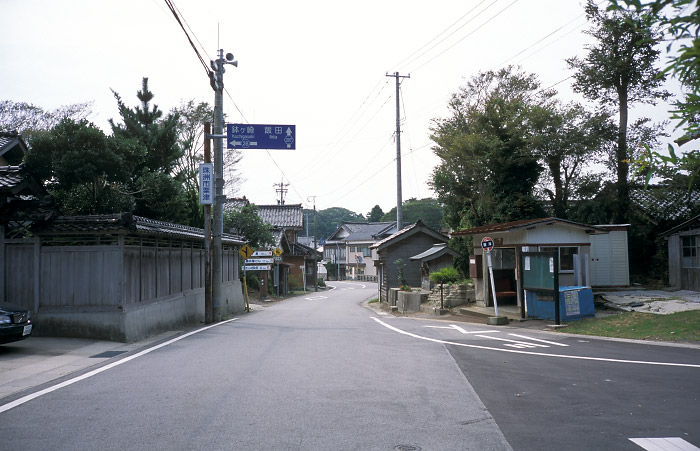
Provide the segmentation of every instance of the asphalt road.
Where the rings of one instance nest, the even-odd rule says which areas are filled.
[[[515,450],[631,450],[651,449],[700,450],[700,384],[700,348],[608,340],[509,327],[505,328],[462,323],[411,321],[390,317],[380,319],[382,325],[414,340],[444,343]],[[661,437],[685,447],[642,447],[631,440],[642,438],[656,443]]]
[[[375,293],[376,284],[338,283],[334,290],[291,299],[228,322],[194,332],[144,350],[125,354],[89,371],[47,384],[0,407],[0,432],[3,450],[138,450],[142,449],[229,450],[511,450],[493,419],[444,345],[413,339],[377,324],[374,313],[359,304]]]
[[[199,328],[124,354],[93,367],[0,400],[1,450],[201,450],[586,450],[699,449],[700,414],[699,403],[700,349],[605,340],[543,332],[530,329],[394,317],[362,307],[359,303],[375,294],[376,285],[339,281],[335,289],[294,298],[210,327]]]

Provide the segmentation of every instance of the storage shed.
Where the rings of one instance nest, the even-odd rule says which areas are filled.
[[[668,241],[668,264],[669,286],[673,288],[700,291],[700,214],[691,219],[661,234]]]
[[[499,304],[514,304],[521,305],[523,301],[522,286],[518,278],[519,271],[518,264],[522,252],[553,251],[558,253],[560,285],[569,286],[629,286],[629,266],[626,225],[604,226],[593,226],[562,219],[550,217],[492,224],[454,232],[452,236],[472,236],[474,245],[473,254],[470,258],[470,276],[475,282],[477,304],[484,306],[493,305],[488,282],[488,270],[480,244],[483,237],[491,237],[495,243],[492,255],[494,278]]]

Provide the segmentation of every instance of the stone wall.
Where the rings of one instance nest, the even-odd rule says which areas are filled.
[[[458,285],[454,284],[450,285],[449,284],[443,285],[443,304],[445,308],[449,308],[475,302],[475,290],[474,285],[470,283],[471,284],[462,284]],[[428,301],[438,306],[440,305],[440,285],[436,284],[428,298]]]

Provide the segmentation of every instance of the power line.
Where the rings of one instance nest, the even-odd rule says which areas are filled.
[[[476,9],[486,1],[483,1],[462,16],[456,21],[444,29],[429,41],[421,47],[392,67],[397,67],[402,68],[401,64],[408,60],[418,53],[449,30],[450,29],[470,14]],[[449,35],[439,42],[434,45],[439,44],[452,35],[471,21],[471,20],[455,30]],[[429,48],[426,52],[430,50],[436,46]],[[492,4],[492,6],[495,2],[499,0],[495,0]],[[477,15],[475,18],[479,16]],[[409,61],[412,62],[413,60]]]
[[[185,34],[191,46],[201,63],[208,77],[209,77],[211,71],[192,40],[184,26],[176,9],[176,8],[172,2],[172,0],[165,0],[165,2],[168,7]]]
[[[418,66],[410,72],[415,72],[433,61],[445,53],[453,48],[460,43],[465,39],[470,36],[504,12],[520,0],[514,0],[514,1],[476,28],[433,57],[424,63]]]

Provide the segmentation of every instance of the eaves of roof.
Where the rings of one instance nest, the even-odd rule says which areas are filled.
[[[204,240],[204,230],[197,228],[135,216],[128,213],[104,215],[62,216],[57,218],[40,231],[38,235],[56,235],[81,234],[88,233],[93,234],[106,233],[148,235],[184,239]],[[241,245],[245,243],[244,239],[238,235],[222,234],[222,242],[226,244]]]
[[[381,250],[416,233],[421,232],[425,233],[442,242],[446,242],[450,239],[448,237],[424,225],[419,219],[416,223],[379,241],[369,248],[374,249]]]
[[[421,261],[428,261],[433,260],[447,254],[451,255],[455,257],[461,256],[459,253],[449,248],[445,242],[441,244],[436,244],[427,250],[421,253],[416,255],[409,258],[412,261],[420,260]]]
[[[592,226],[568,220],[552,217],[547,218],[527,219],[502,223],[490,224],[452,232],[452,236],[463,236],[478,235],[486,233],[507,232],[536,227],[542,225],[564,224],[572,227],[605,233],[608,231],[600,227]]]

